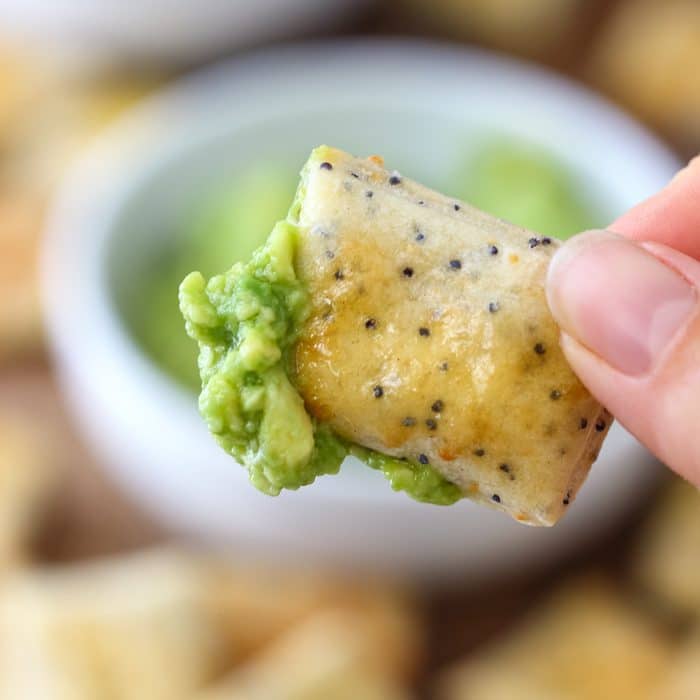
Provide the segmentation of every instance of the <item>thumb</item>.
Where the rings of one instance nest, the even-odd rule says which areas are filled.
[[[697,261],[661,244],[634,242],[607,231],[592,231],[574,237],[556,253],[550,266],[547,283],[547,296],[552,313],[562,329],[561,345],[573,369],[598,400],[631,432],[662,460],[700,487],[700,265]]]

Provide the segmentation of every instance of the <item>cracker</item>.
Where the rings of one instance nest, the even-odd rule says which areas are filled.
[[[108,697],[123,700],[187,700],[220,672],[228,661],[227,641],[202,603],[203,576],[199,565],[183,555],[167,551],[153,551],[113,560],[28,572],[8,581],[0,592],[0,698],[65,698],[91,700]]]
[[[314,575],[291,571],[277,571],[217,565],[210,567],[207,574],[206,601],[211,613],[223,627],[238,658],[251,656],[297,625],[327,609],[341,610],[358,619],[381,641],[377,650],[377,658],[386,674],[405,679],[414,675],[421,661],[422,645],[422,626],[411,597],[395,586],[371,581],[342,583],[330,576]]]
[[[603,581],[595,578],[586,578],[568,586],[537,610],[509,636],[497,642],[446,673],[441,682],[439,697],[443,700],[596,700],[604,698],[652,700],[665,676],[671,656],[671,645]]]
[[[499,220],[384,169],[379,158],[362,160],[326,146],[315,149],[304,170],[297,213],[300,242],[295,264],[298,276],[309,288],[313,309],[300,334],[294,357],[294,381],[310,413],[345,439],[385,454],[433,467],[470,498],[497,507],[529,525],[553,525],[567,510],[597,456],[612,419],[575,376],[559,347],[559,331],[544,299],[547,266],[559,243]]]
[[[220,684],[201,696],[201,700],[319,700],[402,700],[409,696],[389,675],[377,661],[383,654],[382,639],[376,635],[371,625],[367,626],[364,619],[345,611],[328,611],[317,614],[291,630],[247,664],[239,668]]]

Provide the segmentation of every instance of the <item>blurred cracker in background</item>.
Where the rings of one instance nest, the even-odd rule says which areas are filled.
[[[618,700],[652,700],[665,678],[672,652],[670,643],[654,625],[638,613],[612,584],[594,576],[587,576],[566,585],[539,609],[535,609],[523,623],[507,637],[488,646],[445,674],[440,685],[439,697],[445,700],[590,700],[606,698]]]
[[[212,572],[207,594],[208,602],[228,631],[231,642],[241,657],[249,657],[294,625],[323,609],[340,609],[363,623],[366,632],[375,640],[376,657],[389,675],[411,681],[422,671],[424,631],[414,599],[400,587],[379,581],[351,579],[341,582],[335,577],[318,572],[313,574],[296,571],[276,571],[240,566],[223,565]]]
[[[588,73],[595,85],[607,92],[654,126],[660,129],[682,149],[690,153],[700,150],[700,3],[695,0],[625,0],[603,27],[594,47],[589,63]]]
[[[700,619],[700,492],[693,486],[676,477],[670,485],[656,507],[644,529],[638,544],[634,568],[637,579],[645,590],[651,594],[662,607],[680,617]]]
[[[186,700],[230,664],[232,654],[222,629],[203,604],[203,572],[195,562],[174,551],[163,550],[142,553],[119,559],[65,567],[39,569],[21,574],[5,583],[0,592],[0,698],[19,698],[89,700],[112,698],[124,700]]]
[[[199,700],[330,700],[407,700],[410,696],[392,676],[394,669],[385,667],[387,649],[383,643],[393,641],[379,638],[367,620],[348,611],[332,610],[318,613],[286,633],[248,663],[238,668],[218,686],[203,694]]]

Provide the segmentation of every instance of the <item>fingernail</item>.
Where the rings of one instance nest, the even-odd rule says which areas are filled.
[[[558,250],[550,265],[547,283],[547,296],[551,311],[563,330],[619,371],[632,376],[644,375],[650,370],[689,321],[697,306],[697,292],[684,278],[638,245],[615,234],[605,231],[591,231],[575,237]]]

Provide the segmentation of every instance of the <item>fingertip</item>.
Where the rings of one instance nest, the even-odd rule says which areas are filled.
[[[566,241],[556,252],[549,264],[546,280],[546,297],[551,311],[559,325],[565,325],[566,320],[565,299],[572,282],[570,275],[572,268],[580,257],[594,250],[600,245],[612,240],[625,240],[618,234],[604,229],[592,229],[576,235]]]

